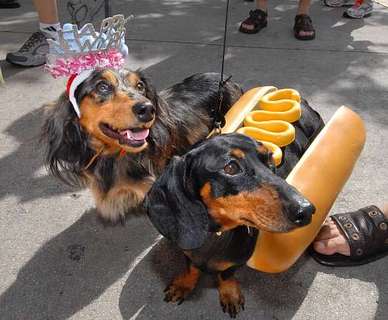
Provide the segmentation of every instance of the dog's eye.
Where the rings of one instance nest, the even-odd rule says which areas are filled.
[[[97,91],[102,94],[108,94],[112,93],[112,89],[113,89],[111,85],[103,81],[100,81],[96,86]]]
[[[145,90],[145,84],[143,82],[139,81],[136,85],[137,90],[141,91],[139,92],[144,92]]]
[[[224,172],[229,175],[235,175],[241,172],[241,169],[238,163],[234,160],[231,160],[224,168]]]

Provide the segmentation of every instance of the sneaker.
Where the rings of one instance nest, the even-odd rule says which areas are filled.
[[[329,7],[336,7],[351,6],[355,4],[355,0],[323,0],[324,4]]]
[[[348,9],[344,12],[343,16],[348,18],[359,19],[370,16],[373,10],[373,2],[365,2],[360,5],[361,4],[357,4]]]
[[[42,31],[38,31],[33,33],[30,37],[23,45],[18,51],[6,54],[6,61],[13,64],[22,66],[27,67],[39,66],[45,64],[46,60],[46,55],[48,54],[49,48],[47,40],[47,36]]]

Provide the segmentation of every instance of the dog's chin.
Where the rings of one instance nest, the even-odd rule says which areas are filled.
[[[140,141],[138,146],[131,146],[120,144],[121,150],[122,148],[125,152],[133,154],[137,154],[143,151],[147,148],[148,144],[146,140],[143,140],[145,141],[141,144],[140,145]]]
[[[291,231],[295,229],[296,227],[295,225],[286,221],[281,220],[281,221],[264,221],[253,219],[244,218],[240,218],[242,224],[246,226],[253,227],[259,230],[260,230],[273,233],[283,233]]]

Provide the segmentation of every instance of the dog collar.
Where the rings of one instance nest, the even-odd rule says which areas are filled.
[[[250,226],[246,226],[247,230],[247,233],[251,236],[253,235],[253,231],[252,231]],[[221,231],[219,231],[215,233],[219,238],[223,233],[222,231]]]

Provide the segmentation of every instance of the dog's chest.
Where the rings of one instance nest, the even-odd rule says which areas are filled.
[[[128,161],[124,158],[113,163],[101,165],[95,168],[93,174],[88,174],[89,186],[95,199],[96,206],[103,218],[112,221],[116,221],[124,218],[126,214],[131,213],[141,212],[140,206],[155,180],[152,168],[148,163],[140,163],[136,161]]]
[[[196,267],[206,272],[216,272],[223,271],[233,266],[244,264],[252,254],[254,249],[258,233],[258,230],[253,228],[248,229],[244,226],[240,226],[232,230],[223,233],[219,236],[214,233],[210,234],[202,247],[194,250],[184,251],[185,255],[189,258]]]

